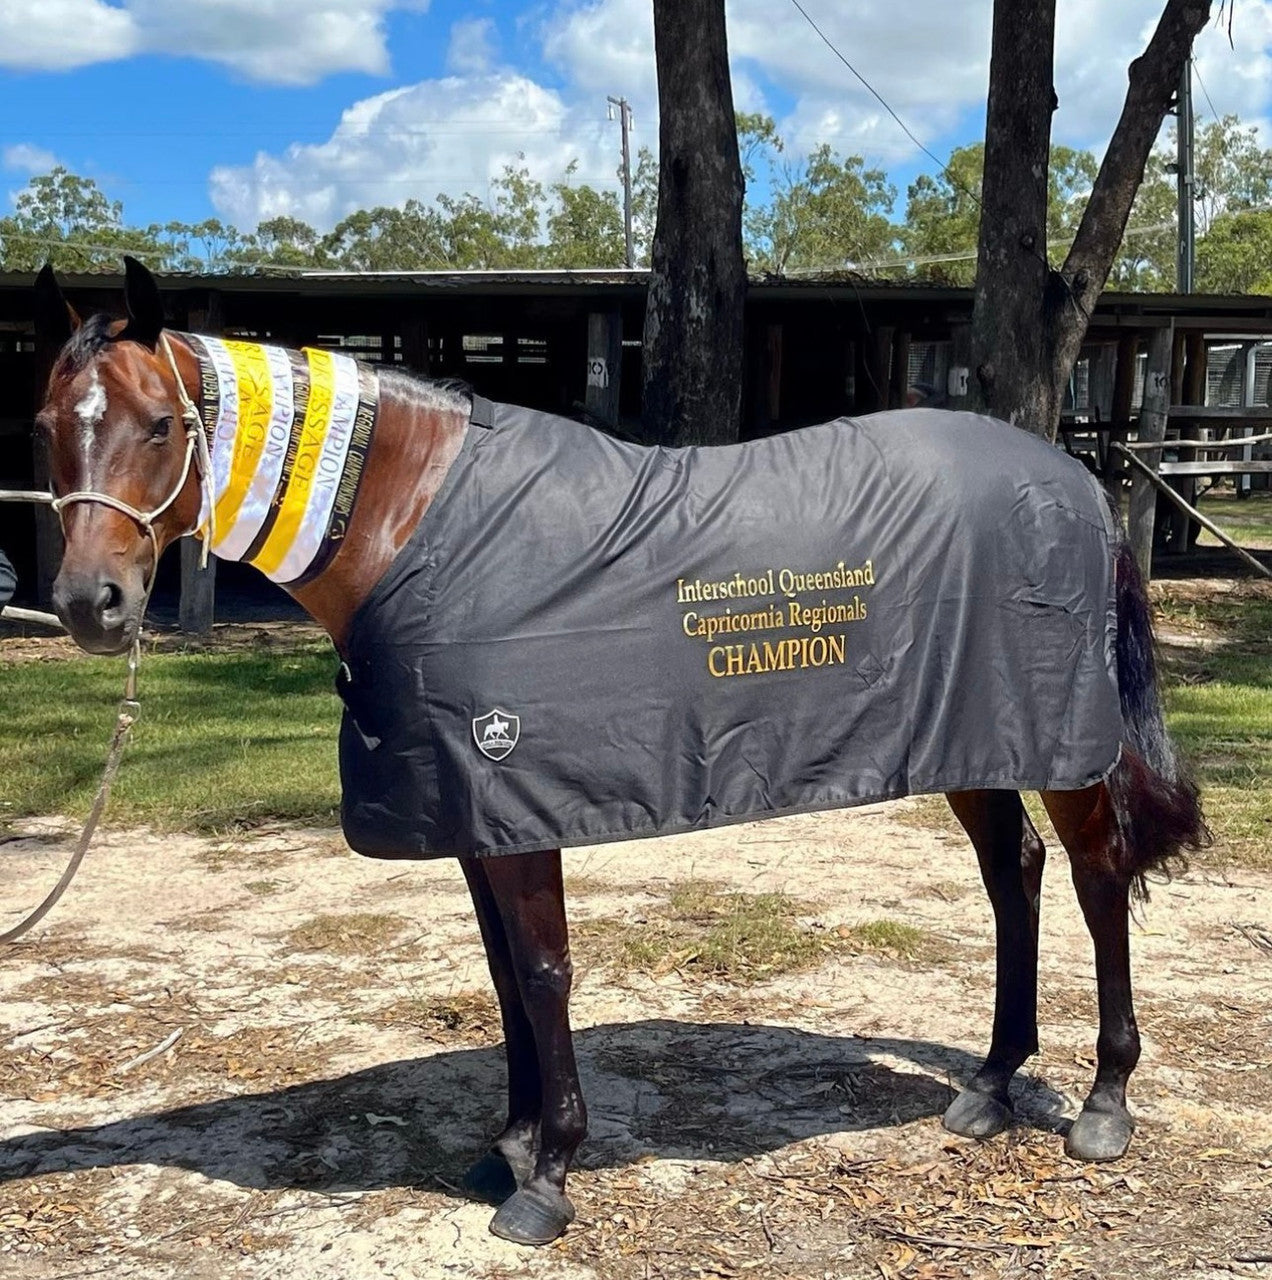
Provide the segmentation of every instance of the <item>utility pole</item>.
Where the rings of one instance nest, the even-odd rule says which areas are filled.
[[[1185,63],[1180,80],[1176,105],[1177,127],[1177,161],[1176,165],[1178,218],[1177,241],[1177,293],[1188,294],[1194,292],[1195,222],[1194,121],[1191,78],[1191,57]]]
[[[628,268],[634,267],[634,257],[632,215],[632,199],[629,135],[632,113],[627,98],[608,96],[607,101],[611,106],[609,117],[612,121],[614,106],[619,109],[621,126],[622,158],[621,176],[624,188],[625,261]]]

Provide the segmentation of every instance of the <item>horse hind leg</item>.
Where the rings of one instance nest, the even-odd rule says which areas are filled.
[[[1107,785],[1100,783],[1083,790],[1043,792],[1042,799],[1069,856],[1077,898],[1094,945],[1099,1011],[1096,1074],[1094,1084],[1066,1139],[1066,1151],[1072,1157],[1087,1161],[1116,1159],[1126,1152],[1135,1125],[1126,1106],[1126,1084],[1140,1056],[1140,1041],[1133,1007],[1129,952],[1129,919],[1130,891],[1134,873],[1122,858],[1118,825]]]
[[[506,1124],[489,1149],[464,1175],[463,1187],[477,1198],[499,1206],[511,1197],[532,1175],[536,1156],[542,1101],[542,1089],[533,1029],[525,1011],[515,973],[509,942],[483,862],[466,857],[459,861],[468,884],[500,1010],[507,1067],[508,1106]]]
[[[946,1128],[965,1137],[986,1138],[1008,1129],[1014,1117],[1008,1089],[1013,1076],[1028,1057],[1037,1052],[1037,972],[1040,898],[1045,848],[1015,791],[984,790],[948,794],[950,805],[973,843],[995,918],[996,936],[996,999],[991,1045],[985,1062],[947,1109],[943,1122]]]

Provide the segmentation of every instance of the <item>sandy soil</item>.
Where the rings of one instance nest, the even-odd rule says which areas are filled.
[[[1261,926],[1272,924],[1268,878],[1246,871],[1196,873],[1155,891],[1133,938],[1145,1056],[1132,1084],[1139,1129],[1130,1154],[1114,1165],[1083,1167],[1063,1158],[1060,1133],[1091,1079],[1095,1010],[1090,948],[1057,851],[1044,900],[1043,1050],[1021,1083],[1020,1128],[982,1145],[945,1135],[938,1116],[987,1043],[994,977],[988,911],[963,837],[943,830],[932,802],[907,803],[566,854],[580,963],[573,1012],[592,1129],[570,1183],[580,1218],[560,1243],[538,1252],[504,1244],[486,1233],[490,1210],[458,1195],[454,1183],[500,1121],[504,1079],[498,1025],[461,877],[453,863],[379,864],[350,855],[337,834],[284,829],[221,842],[132,831],[106,833],[68,897],[37,935],[0,956],[0,1274],[18,1280],[100,1275],[213,1278],[800,1276],[1255,1275],[1272,1251],[1272,961]],[[814,967],[745,984],[700,975],[688,961],[649,974],[620,963],[616,936],[662,918],[673,882],[689,878],[798,899],[801,926],[828,940]],[[51,820],[0,846],[5,924],[57,874],[69,837]],[[925,931],[916,956],[845,942],[858,922],[900,920]]]

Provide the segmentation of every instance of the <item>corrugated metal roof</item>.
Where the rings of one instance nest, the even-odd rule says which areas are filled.
[[[157,277],[162,287],[177,290],[216,290],[224,293],[326,297],[341,296],[409,296],[416,293],[506,296],[577,296],[591,293],[638,297],[645,292],[648,268],[596,270],[505,270],[364,272],[308,271],[295,274],[205,274],[165,273]],[[883,300],[922,303],[943,303],[970,311],[973,290],[929,281],[872,279],[843,272],[789,276],[754,275],[748,283],[751,298],[774,301],[820,294],[832,300]],[[1165,317],[1234,316],[1245,320],[1272,319],[1272,295],[1159,294],[1106,292],[1098,302],[1099,318],[1107,324],[1112,317]],[[60,273],[64,288],[98,291],[123,290],[122,273]],[[0,273],[0,290],[23,290],[33,286],[34,273]]]

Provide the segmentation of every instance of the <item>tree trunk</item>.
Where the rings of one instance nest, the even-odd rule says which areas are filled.
[[[1057,104],[1053,83],[1054,18],[1055,0],[996,0],[994,7],[982,198],[972,329],[973,399],[991,415],[1042,434],[1050,420],[1048,389],[1051,383],[1046,320],[1041,308],[1047,291],[1046,222],[1051,116]]]
[[[1168,0],[1147,50],[1130,66],[1128,93],[1073,244],[1059,272],[1046,266],[1046,198],[1051,115],[1056,104],[1052,81],[1055,0],[995,0],[982,211],[972,333],[973,403],[993,415],[1055,440],[1064,389],[1123,234],[1152,146],[1171,103],[1195,37],[1208,20],[1212,0]]]
[[[728,66],[724,0],[654,0],[655,46],[660,105],[660,182],[643,342],[642,416],[645,439],[660,444],[718,444],[736,441],[739,432],[743,365],[743,309],[746,285],[741,226],[743,187]]]

